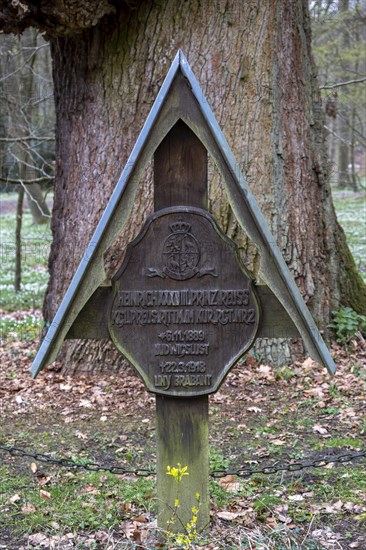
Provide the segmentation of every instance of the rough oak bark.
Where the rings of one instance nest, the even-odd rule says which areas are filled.
[[[101,18],[108,14],[116,13],[116,7],[114,1],[104,0],[83,0],[83,3],[76,0],[0,0],[0,28],[6,32],[11,32],[18,33],[29,27],[36,27],[43,31],[47,32],[49,36],[62,36],[71,35],[85,29],[97,25]],[[120,2],[126,6],[128,2]]]
[[[77,3],[70,0],[65,3],[54,2],[52,17],[45,14],[49,8],[49,2],[39,2],[40,17],[32,19],[48,33],[52,49],[57,117],[57,162],[54,209],[52,226],[54,239],[50,259],[51,276],[44,307],[45,320],[51,321],[124,165],[177,49],[182,48],[242,168],[303,295],[317,322],[324,328],[329,321],[331,312],[341,304],[347,304],[359,311],[366,308],[366,291],[352,261],[343,232],[337,222],[331,198],[325,154],[322,110],[310,45],[310,25],[307,0],[261,1],[189,0],[183,4],[177,0],[137,1],[133,5],[87,1]],[[247,265],[256,275],[260,267],[260,260],[255,248],[240,231],[227,202],[217,171],[210,165],[210,208],[225,231],[240,244]],[[152,207],[151,169],[141,183],[129,233],[106,256],[107,272],[111,275],[120,261],[126,242],[134,236]],[[68,344],[67,362],[84,366],[119,362],[117,355],[105,343]],[[95,6],[95,19],[88,18]]]

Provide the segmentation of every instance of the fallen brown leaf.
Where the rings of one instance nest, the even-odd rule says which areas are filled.
[[[42,489],[40,491],[40,497],[45,500],[49,500],[48,501],[52,499],[51,493],[49,493],[49,492]]]
[[[30,503],[25,503],[22,507],[21,509],[24,514],[28,514],[33,513],[36,511],[36,507],[34,504]]]
[[[236,492],[240,489],[240,483],[236,477],[232,475],[227,475],[227,476],[220,478],[219,483],[220,486],[227,491],[235,493]]]
[[[322,426],[318,424],[315,424],[312,429],[313,429],[313,432],[318,433],[322,435],[328,434],[328,430]]]
[[[13,496],[9,498],[6,502],[6,504],[14,504],[20,500],[21,500],[21,498],[18,494],[14,494]]]

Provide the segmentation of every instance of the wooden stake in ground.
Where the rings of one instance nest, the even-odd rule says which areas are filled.
[[[178,497],[179,503],[176,513],[177,521],[169,526],[169,530],[182,532],[192,517],[192,508],[197,507],[196,493],[199,494],[200,505],[196,529],[201,530],[209,527],[209,493],[208,489],[209,475],[208,434],[208,395],[189,398],[174,398],[156,395],[157,444],[157,484],[158,506],[158,528],[167,529],[174,510],[174,503]],[[154,205],[156,211],[166,207],[186,205],[207,209],[207,151],[190,129],[182,122],[178,122],[159,146],[154,156]],[[167,475],[167,466],[176,467],[179,462],[183,467],[188,466],[188,476],[184,476],[179,484],[172,476]]]

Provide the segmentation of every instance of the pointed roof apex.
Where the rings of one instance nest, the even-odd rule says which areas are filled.
[[[230,204],[239,223],[258,248],[261,258],[261,276],[289,314],[300,334],[311,357],[326,367],[332,375],[337,368],[305,304],[288,268],[233,154],[199,85],[182,51],[178,50],[165,79],[102,216],[51,325],[33,362],[31,372],[34,378],[42,368],[54,361],[64,339],[79,313],[92,295],[105,279],[103,253],[123,230],[131,212],[138,182],[147,163],[163,139],[179,119],[183,120],[199,138],[217,165],[221,172]]]

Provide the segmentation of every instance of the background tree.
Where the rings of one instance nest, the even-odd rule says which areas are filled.
[[[40,184],[53,181],[54,131],[54,111],[50,65],[50,54],[48,45],[36,29],[30,28],[21,36],[0,34],[0,109],[1,113],[0,156],[1,165],[0,184],[3,189],[16,189],[18,193],[16,216],[15,247],[15,266],[14,287],[16,292],[21,290],[22,246],[21,240],[24,196],[26,195],[34,224],[49,223],[51,215]]]
[[[356,270],[343,233],[336,220],[331,198],[325,155],[322,109],[310,44],[310,19],[306,0],[278,0],[270,2],[189,0],[183,4],[177,0],[121,2],[85,0],[77,3],[73,0],[38,3],[36,12],[31,1],[14,4],[0,0],[0,21],[5,32],[18,32],[31,25],[46,31],[51,45],[55,91],[57,151],[54,211],[52,225],[54,239],[50,259],[51,276],[44,307],[45,321],[51,320],[77,266],[178,48],[183,49],[252,188],[305,299],[318,322],[324,327],[340,303],[350,305],[359,311],[366,308],[366,290]],[[248,267],[260,277],[260,260],[256,250],[240,232],[224,195],[218,173],[210,166],[210,209],[226,232],[238,241]],[[128,234],[111,248],[105,259],[107,273],[110,277],[120,262],[127,242],[133,237],[152,208],[151,176],[148,169],[139,188]],[[67,361],[69,366],[117,365],[121,360],[107,344],[81,342],[68,344]],[[266,352],[274,351],[269,341]]]
[[[366,177],[366,113],[365,109],[366,91],[366,4],[365,0],[317,0],[310,2],[312,19],[314,54],[319,71],[319,78],[327,117],[326,126],[329,133],[329,156],[332,164],[333,182],[341,188],[350,187],[355,191],[362,183],[361,176]]]
[[[36,29],[30,28],[21,36],[0,34],[0,105],[2,116],[2,132],[0,138],[0,158],[2,167],[0,181],[6,189],[22,188],[21,194],[25,192],[34,223],[38,224],[50,222],[50,214],[41,185],[53,181],[54,137],[54,112],[50,56],[48,45]]]

